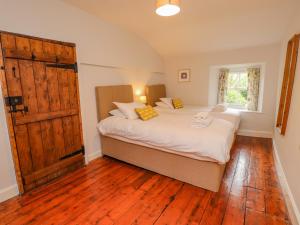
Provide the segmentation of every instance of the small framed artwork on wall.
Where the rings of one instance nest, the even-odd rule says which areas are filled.
[[[183,70],[179,70],[178,75],[178,81],[181,82],[190,82],[191,80],[191,73],[190,69],[181,69]]]

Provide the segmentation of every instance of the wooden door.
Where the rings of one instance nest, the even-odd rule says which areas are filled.
[[[74,169],[83,165],[84,160],[84,150],[82,136],[78,86],[75,51],[75,47],[58,43],[22,37],[22,45],[17,45],[17,39],[21,37],[8,34],[1,34],[1,40],[3,56],[3,69],[5,73],[5,78],[4,82],[5,89],[3,93],[7,104],[6,110],[12,120],[11,122],[18,160],[16,160],[20,169],[22,183],[25,190],[31,189],[69,171]],[[12,106],[12,101],[18,102],[14,109]],[[18,46],[26,46],[26,48],[22,48]]]

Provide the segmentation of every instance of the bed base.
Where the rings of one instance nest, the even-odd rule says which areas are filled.
[[[163,175],[209,190],[214,192],[218,191],[222,180],[226,164],[220,164],[213,162],[198,160],[175,154],[151,148],[122,141],[109,137],[101,135],[102,152],[103,154],[117,159],[137,166]]]

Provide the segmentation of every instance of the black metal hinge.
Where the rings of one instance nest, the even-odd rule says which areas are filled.
[[[75,73],[79,72],[78,71],[78,67],[77,62],[73,64],[49,64],[51,63],[47,64],[46,63],[46,67],[59,68],[66,69],[70,69],[74,70]]]
[[[84,156],[85,152],[85,148],[83,145],[82,148],[71,153],[60,158],[60,160],[63,160],[74,156],[79,154],[83,154]]]
[[[74,64],[74,72],[77,73],[78,73],[78,65],[76,61]]]

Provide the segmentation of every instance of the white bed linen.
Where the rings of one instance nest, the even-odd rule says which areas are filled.
[[[181,152],[168,149],[155,146],[148,144],[144,143],[146,142],[131,140],[127,138],[114,135],[107,135],[105,136],[109,137],[125,142],[133,144],[151,148],[166,152],[175,154],[198,160],[205,161],[214,162],[218,162],[212,158],[201,156],[198,154],[187,152]]]
[[[236,132],[239,128],[241,115],[239,110],[227,108],[227,110],[223,112],[211,112],[211,111],[213,107],[201,107],[197,106],[187,105],[180,109],[175,109],[167,108],[156,106],[155,108],[160,114],[164,113],[179,114],[194,115],[198,113],[199,112],[210,112],[210,115],[214,117],[215,118],[223,119],[233,123]]]
[[[225,120],[215,118],[209,127],[203,128],[192,128],[191,124],[193,118],[191,115],[162,113],[161,115],[148,121],[136,120],[130,120],[113,116],[102,120],[97,126],[101,134],[109,136],[114,135],[126,138],[135,141],[140,141],[148,145],[180,152],[193,153],[204,157],[208,157],[213,159],[220,163],[226,163],[230,157],[230,151],[234,138],[234,128],[233,124]]]

